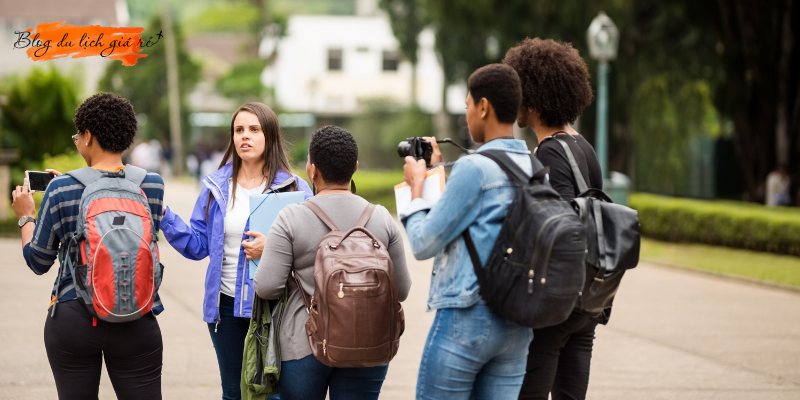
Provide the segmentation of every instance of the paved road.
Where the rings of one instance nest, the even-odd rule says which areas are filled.
[[[800,294],[644,264],[627,276],[617,300],[611,324],[598,329],[589,394],[589,399],[800,399]],[[3,272],[0,287],[0,399],[55,399],[55,391],[43,345],[43,329],[49,292],[56,270],[37,277],[23,265],[18,240],[0,240],[0,268]],[[201,320],[201,297],[205,268],[204,264],[183,259],[165,244],[161,251],[167,269],[161,293],[167,309],[159,318],[165,345],[163,380],[165,399],[220,399],[219,380],[214,354],[205,324]],[[390,400],[412,399],[421,352],[433,315],[424,311],[429,281],[430,261],[410,262],[414,284],[408,301],[404,303],[408,323],[399,352],[391,364],[381,397]],[[197,193],[194,186],[174,182],[167,187],[167,203],[187,217]],[[108,379],[103,377],[100,399],[113,399],[114,395]]]

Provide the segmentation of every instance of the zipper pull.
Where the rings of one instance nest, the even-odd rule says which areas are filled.
[[[337,295],[339,298],[343,298],[344,296],[343,288],[343,284],[341,281],[339,284],[339,291]]]
[[[218,329],[218,326],[220,322],[219,318],[215,323],[214,332],[215,333],[217,333]]]
[[[533,285],[534,281],[533,280],[534,275],[534,271],[531,267],[531,269],[529,269],[528,276],[529,277],[528,282],[528,294],[532,294],[533,292]]]
[[[323,342],[323,355],[327,356],[327,339],[324,339]]]

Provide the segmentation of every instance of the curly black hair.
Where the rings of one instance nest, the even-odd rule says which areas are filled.
[[[132,143],[137,130],[137,123],[133,106],[128,99],[109,93],[98,93],[85,100],[77,109],[74,118],[75,127],[80,134],[89,130],[102,149],[114,153],[123,153]]]
[[[352,135],[346,130],[338,126],[328,125],[317,130],[312,136],[309,149],[309,156],[311,163],[315,164],[325,181],[329,183],[340,184],[349,183],[355,171],[358,157],[358,147]]]
[[[533,109],[539,113],[541,120],[546,126],[555,127],[574,122],[594,99],[587,65],[578,52],[571,44],[537,38],[527,38],[515,46],[508,50],[503,60],[504,63],[514,68],[520,77],[522,88],[522,105],[528,109]]]
[[[521,96],[520,79],[516,71],[508,65],[498,64],[489,64],[478,69],[473,72],[468,79],[467,86],[469,93],[472,95],[473,103],[477,104],[481,98],[486,98],[494,109],[497,116],[498,121],[502,123],[513,123],[516,119],[517,113],[520,106]]]

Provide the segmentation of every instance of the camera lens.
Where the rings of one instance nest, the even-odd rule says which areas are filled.
[[[398,155],[403,158],[407,156],[411,155],[411,144],[406,140],[399,142],[397,149]]]

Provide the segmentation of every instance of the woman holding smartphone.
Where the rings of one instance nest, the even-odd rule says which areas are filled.
[[[73,279],[67,267],[63,272],[58,276],[51,297],[51,308],[58,304],[58,312],[51,315],[49,310],[44,329],[45,348],[54,378],[59,399],[97,399],[103,361],[118,399],[161,399],[162,341],[160,327],[154,315],[164,310],[157,295],[151,312],[134,321],[113,323],[95,319],[78,299]],[[28,184],[17,186],[13,193],[13,208],[19,219],[23,256],[29,268],[39,276],[49,271],[63,246],[63,240],[77,233],[81,199],[85,188],[75,177],[50,170],[56,176],[47,187],[38,214],[38,221],[34,216],[36,207]],[[77,132],[72,138],[77,150],[89,167],[107,174],[123,174],[122,154],[132,143],[138,127],[132,105],[127,99],[111,94],[92,95],[78,107],[74,119]],[[159,174],[147,173],[141,187],[148,201],[149,209],[156,233],[161,219],[164,184]]]

